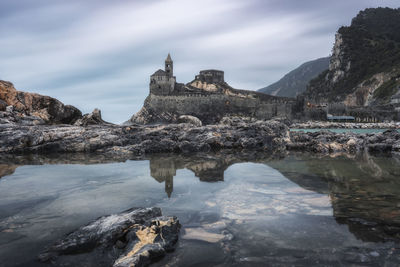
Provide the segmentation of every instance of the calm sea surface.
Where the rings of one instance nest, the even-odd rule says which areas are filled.
[[[256,155],[226,154],[203,154],[190,157],[175,155],[163,155],[140,161],[113,162],[113,160],[86,156],[78,157],[39,158],[35,157],[3,159],[0,165],[0,260],[0,266],[41,266],[35,259],[44,248],[73,230],[101,216],[120,212],[133,207],[161,207],[165,215],[177,215],[183,227],[177,249],[154,266],[263,266],[267,265],[278,266],[400,266],[400,159],[395,157],[375,157],[371,155],[323,157],[307,154],[290,154],[283,157],[260,154]]]

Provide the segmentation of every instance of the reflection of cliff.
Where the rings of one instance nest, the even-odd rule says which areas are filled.
[[[304,188],[322,193],[330,194],[334,215],[337,222],[348,225],[351,232],[359,238],[366,241],[375,241],[393,238],[400,239],[400,178],[400,163],[398,158],[373,157],[367,154],[363,154],[355,157],[339,156],[335,158],[324,157],[320,158],[315,155],[307,155],[291,156],[285,159],[286,164],[279,162],[270,162],[269,165],[277,169],[288,178]],[[295,166],[298,171],[297,175],[291,170],[291,166]],[[303,165],[299,169],[299,163]]]
[[[15,165],[5,164],[0,164],[0,178],[2,178],[4,176],[9,175],[14,173],[16,168],[19,166]]]

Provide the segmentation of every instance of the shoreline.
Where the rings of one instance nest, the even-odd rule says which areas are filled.
[[[290,125],[290,128],[303,129],[327,129],[331,128],[342,129],[400,129],[400,122],[390,122],[372,123],[368,123],[346,122],[333,122],[313,121],[310,121],[306,122],[294,123]]]
[[[277,153],[287,151],[306,151],[326,154],[339,152],[356,153],[360,151],[377,152],[400,152],[400,131],[392,129],[379,133],[336,133],[324,130],[313,132],[290,131],[290,128],[281,122],[275,121],[248,120],[240,118],[224,118],[220,124],[201,126],[196,126],[189,123],[158,125],[133,125],[129,126],[109,125],[90,125],[86,126],[66,125],[39,125],[29,126],[5,124],[0,125],[0,152],[6,154],[40,154],[63,153],[94,153],[117,157],[138,157],[145,155],[164,153],[175,153],[190,154],[198,152],[210,152],[222,150],[245,151],[260,151],[272,153]]]

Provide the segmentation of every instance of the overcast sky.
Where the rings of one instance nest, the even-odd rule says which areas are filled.
[[[104,119],[118,123],[126,120],[141,108],[143,102],[148,93],[149,76],[156,70],[162,67],[169,51],[174,61],[174,72],[179,82],[188,83],[202,69],[212,68],[224,70],[226,81],[235,88],[255,90],[268,85],[304,62],[329,55],[334,41],[334,34],[340,26],[350,24],[352,18],[362,9],[381,6],[400,7],[399,0],[203,0],[199,1],[183,0],[149,0],[143,1],[123,0],[0,0],[0,79],[10,81],[20,90],[45,94],[77,107],[85,113],[91,112],[95,107],[100,108]]]

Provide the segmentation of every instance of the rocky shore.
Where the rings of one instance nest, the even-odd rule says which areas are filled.
[[[114,155],[124,154],[129,155],[140,155],[146,153],[177,152],[186,153],[224,149],[256,149],[266,151],[283,150],[288,139],[288,127],[281,123],[274,121],[261,121],[245,122],[238,119],[227,119],[216,125],[210,125],[198,127],[188,123],[163,125],[146,126],[134,125],[130,126],[102,125],[77,126],[69,125],[37,125],[29,126],[6,124],[0,125],[0,152],[5,153],[74,153],[78,152],[91,153],[102,153]]]
[[[291,128],[302,129],[327,129],[331,128],[350,129],[400,129],[400,122],[394,122],[372,123],[356,123],[334,122],[312,121],[307,121],[309,122],[294,123],[290,125]]]
[[[0,81],[0,152],[4,154],[19,154],[34,153],[38,154],[61,153],[95,153],[109,156],[127,158],[156,153],[187,153],[217,151],[222,149],[235,150],[251,150],[272,152],[276,153],[288,150],[309,151],[320,153],[345,152],[355,153],[359,151],[382,152],[400,152],[400,133],[393,129],[400,129],[400,123],[370,123],[366,124],[356,123],[309,122],[292,124],[287,120],[259,120],[247,117],[223,117],[218,124],[204,125],[198,118],[184,114],[173,124],[145,125],[116,125],[106,122],[102,119],[100,110],[96,109],[91,113],[82,116],[81,112],[73,106],[65,105],[56,99],[47,96],[17,91],[10,82]],[[295,132],[289,131],[288,124],[292,128],[316,128],[320,129],[337,128],[370,129],[377,128],[394,130],[373,134],[334,133],[323,130],[315,133]]]
[[[365,151],[377,153],[400,152],[400,132],[393,129],[392,130],[388,130],[382,133],[366,134],[357,134],[349,132],[347,133],[335,133],[325,130],[314,132],[290,132],[290,140],[286,146],[288,150],[302,151],[306,151],[320,153],[330,153],[341,152],[356,153],[361,151]]]
[[[277,121],[248,120],[239,118],[224,118],[219,124],[213,125],[199,126],[189,123],[158,125],[141,125],[121,126],[101,122],[99,125],[91,125],[89,121],[100,121],[101,117],[85,115],[83,119],[78,120],[77,125],[31,125],[11,123],[0,124],[0,153],[32,153],[44,154],[53,153],[97,153],[112,156],[137,156],[156,153],[186,153],[215,151],[223,149],[242,150],[252,150],[272,152],[281,152],[286,150],[309,151],[319,153],[346,152],[354,153],[365,150],[371,152],[400,152],[400,133],[396,130],[389,130],[382,133],[366,134],[344,133],[335,133],[324,130],[312,133],[300,132],[290,132],[286,125]]]

